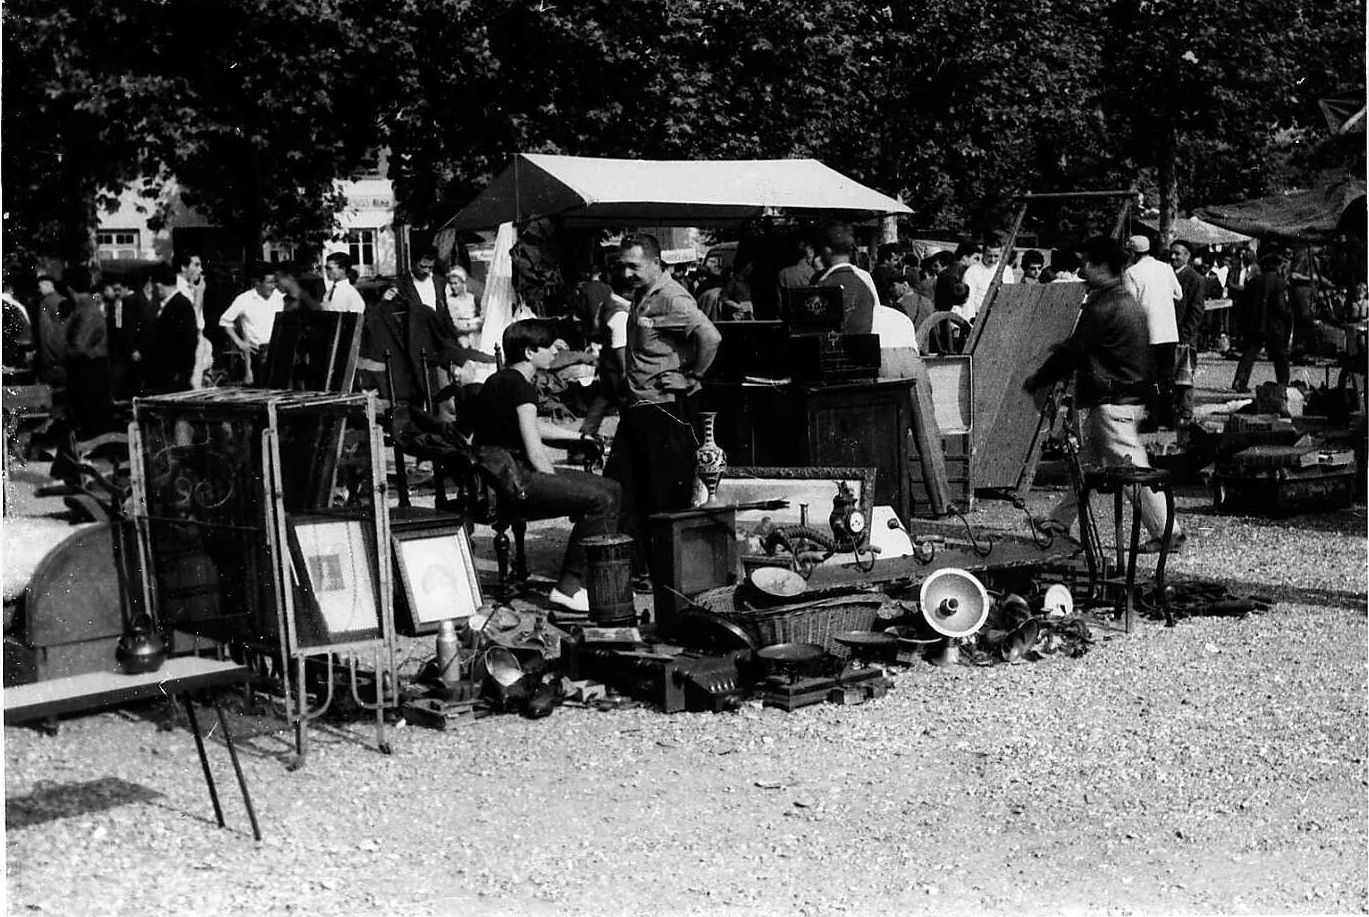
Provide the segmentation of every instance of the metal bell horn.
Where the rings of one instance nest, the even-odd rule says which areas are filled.
[[[944,568],[934,572],[923,583],[920,592],[920,609],[925,622],[933,631],[947,637],[958,638],[970,636],[977,632],[985,622],[989,609],[989,597],[983,584],[969,572],[958,568]]]

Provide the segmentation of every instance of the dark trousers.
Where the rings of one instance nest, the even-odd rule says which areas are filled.
[[[1275,369],[1276,379],[1279,385],[1286,388],[1290,380],[1290,373],[1287,341],[1288,333],[1277,329],[1275,333],[1259,332],[1247,332],[1241,356],[1232,385],[1237,390],[1248,389],[1250,377],[1255,362],[1263,348],[1267,347]]]
[[[622,409],[620,422],[605,470],[605,476],[615,479],[623,486],[623,531],[636,539],[635,572],[645,573],[652,557],[649,516],[654,513],[687,509],[691,505],[698,441],[695,430],[698,413],[696,398],[691,397],[664,404],[638,404]]]
[[[579,589],[584,582],[585,556],[582,541],[585,537],[616,533],[618,525],[621,501],[621,489],[617,481],[581,471],[559,468],[555,474],[527,473],[526,498],[517,508],[531,518],[571,517],[574,522],[564,555],[557,588],[569,595]]]
[[[67,387],[68,409],[78,438],[87,439],[109,431],[113,426],[113,407],[108,358],[102,357],[90,359],[73,357],[67,360]]]
[[[1155,371],[1154,377],[1159,391],[1156,400],[1151,406],[1151,417],[1154,422],[1162,426],[1172,426],[1173,418],[1173,383],[1177,342],[1151,344],[1152,359]]]

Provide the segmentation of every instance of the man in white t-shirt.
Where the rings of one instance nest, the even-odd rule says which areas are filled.
[[[1002,245],[991,243],[984,248],[981,259],[968,265],[965,269],[962,280],[969,288],[969,295],[965,304],[957,310],[968,321],[973,321],[978,314],[986,297],[999,262],[1003,256],[1004,250]],[[1016,283],[1016,276],[1013,270],[1005,265],[1001,283],[1006,284]]]
[[[1149,337],[1155,370],[1155,380],[1159,389],[1159,397],[1152,411],[1152,422],[1168,426],[1171,420],[1172,386],[1175,367],[1175,353],[1179,338],[1175,305],[1183,296],[1183,290],[1172,267],[1153,258],[1150,253],[1150,240],[1142,235],[1132,235],[1127,244],[1134,262],[1124,272],[1125,287],[1140,303],[1147,316]]]
[[[250,385],[264,381],[267,348],[270,342],[276,316],[283,309],[283,296],[277,288],[275,272],[263,262],[255,262],[250,269],[248,277],[252,287],[236,297],[220,318],[219,325],[245,358],[243,381]]]
[[[325,260],[325,292],[321,307],[328,311],[365,313],[365,303],[361,295],[352,284],[349,277],[352,261],[346,252],[335,252],[328,255]]]

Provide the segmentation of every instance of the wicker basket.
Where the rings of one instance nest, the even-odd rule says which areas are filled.
[[[800,602],[764,609],[753,609],[738,600],[735,587],[724,587],[703,592],[694,599],[697,604],[737,624],[762,646],[790,642],[811,643],[823,646],[829,654],[844,658],[849,650],[835,641],[835,635],[851,630],[866,631],[871,630],[888,598],[880,592],[852,592],[848,589],[808,595]]]

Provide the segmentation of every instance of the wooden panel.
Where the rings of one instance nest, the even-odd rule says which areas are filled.
[[[974,477],[977,488],[1015,488],[1022,469],[1030,457],[1039,414],[1030,396],[1021,390],[1023,380],[1038,368],[1056,344],[1066,339],[1072,330],[1085,292],[1082,284],[1064,283],[1057,284],[1013,285],[1002,287],[981,331],[974,354],[974,380],[972,426]]]

